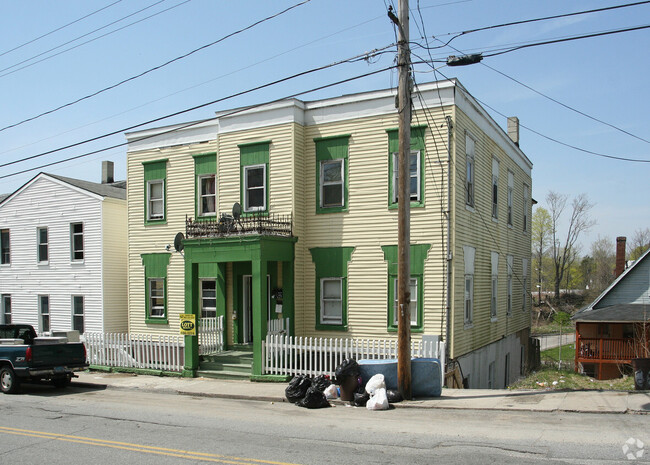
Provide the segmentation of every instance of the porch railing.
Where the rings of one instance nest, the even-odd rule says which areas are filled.
[[[280,318],[282,319],[268,320],[267,323],[267,335],[290,335],[290,318]]]
[[[279,335],[267,335],[263,345],[263,352],[264,374],[317,376],[323,374],[333,376],[336,368],[346,358],[362,359],[394,359],[398,357],[397,340],[329,338],[298,337]],[[441,363],[441,379],[444,379],[445,343],[440,341],[411,341],[411,355],[415,358],[438,358]]]
[[[205,355],[223,351],[224,345],[224,317],[222,316],[212,318],[201,318],[199,321],[198,335],[199,355]]]
[[[231,215],[222,213],[219,218],[198,221],[190,217],[186,218],[186,235],[188,238],[209,237],[219,237],[237,235],[270,235],[292,237],[292,215],[264,214],[257,213],[250,215],[235,218]]]
[[[182,371],[184,363],[184,341],[183,336],[165,336],[143,335],[116,333],[104,333],[86,332],[83,336],[89,364],[94,365],[116,367],[151,369],[166,371]]]
[[[576,347],[578,358],[581,360],[602,360],[628,362],[634,358],[645,357],[650,351],[648,347],[644,347],[632,338],[579,338]]]

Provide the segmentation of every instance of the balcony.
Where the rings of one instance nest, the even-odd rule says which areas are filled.
[[[202,219],[198,220],[190,217],[186,217],[186,236],[188,239],[197,238],[209,238],[254,235],[274,236],[289,237],[293,237],[292,224],[292,215],[262,214],[255,214],[236,217],[231,214],[221,213],[218,219]]]
[[[645,347],[633,338],[585,338],[579,337],[576,343],[576,362],[583,362],[631,363],[632,358],[647,357],[650,352],[650,347]]]

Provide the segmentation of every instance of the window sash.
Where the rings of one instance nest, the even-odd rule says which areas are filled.
[[[497,314],[498,306],[497,308],[498,300],[498,278],[496,275],[492,275],[491,306],[491,318],[496,318]]]
[[[201,281],[201,318],[216,318],[216,280],[206,279]]]
[[[198,177],[199,191],[198,195],[199,209],[199,216],[216,216],[216,174],[210,174],[208,175],[203,175]]]
[[[528,280],[527,276],[523,276],[522,300],[522,311],[526,311],[527,298],[528,294],[527,289],[528,291]]]
[[[511,273],[508,277],[507,289],[508,293],[507,302],[507,314],[510,315],[512,310],[512,301],[513,297],[512,292],[513,279]]]
[[[507,219],[508,225],[512,226],[513,222],[512,214],[513,200],[513,188],[509,187],[507,197],[508,201],[507,212]]]
[[[493,176],[492,202],[492,217],[496,219],[498,218],[498,178]]]
[[[39,312],[40,332],[50,332],[50,317],[49,300],[49,296],[45,295],[40,295],[38,298],[39,308]]]
[[[0,230],[0,264],[10,264],[10,233],[8,229]]]
[[[158,180],[152,180],[147,182],[147,220],[159,220],[164,219],[164,197],[165,183],[163,179]]]
[[[39,262],[48,262],[48,228],[37,228],[37,235],[38,244],[37,253],[38,255],[37,260]]]
[[[165,282],[164,278],[153,278],[149,280],[149,301],[150,305],[149,308],[150,318],[164,318],[165,314]]]
[[[83,223],[71,223],[70,226],[71,255],[71,261],[82,261],[84,258],[83,228]]]
[[[523,197],[523,231],[527,233],[529,227],[528,223],[529,201],[529,189],[528,185],[524,184],[523,191],[524,192]]]
[[[2,302],[2,306],[3,324],[11,324],[11,295],[3,295],[1,296]]]
[[[320,166],[320,203],[321,208],[336,207],[344,207],[344,159],[331,160],[321,161]]]
[[[421,184],[420,151],[410,151],[409,166],[410,201],[420,201],[421,197]],[[394,152],[392,157],[393,165],[393,182],[392,203],[398,203],[399,183],[399,156],[398,152]]]
[[[334,324],[339,325],[343,323],[343,278],[321,278],[320,309],[320,320],[321,324]]]
[[[252,165],[244,167],[244,210],[247,212],[258,211],[262,211],[266,210],[266,167],[265,163],[260,165]]]
[[[72,304],[73,304],[72,313],[73,322],[72,329],[79,331],[80,335],[84,333],[84,322],[85,318],[84,307],[84,296],[72,296],[73,301]]]
[[[465,282],[464,299],[465,303],[464,308],[464,319],[466,324],[471,324],[473,319],[473,275],[465,275]]]
[[[418,285],[417,287],[418,282],[417,278],[411,277],[409,282],[410,286],[411,299],[410,303],[411,317],[411,326],[418,326]],[[399,307],[398,301],[399,299],[398,290],[398,279],[394,277],[393,282],[394,299],[393,306],[393,325],[398,326]]]

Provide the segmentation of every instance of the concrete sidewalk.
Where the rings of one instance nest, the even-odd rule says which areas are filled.
[[[635,392],[611,391],[507,390],[448,389],[444,388],[439,398],[417,399],[394,404],[395,408],[497,410],[549,412],[613,413],[650,413],[650,392],[645,391]],[[284,393],[287,383],[267,383],[233,380],[220,380],[204,378],[189,378],[163,377],[122,373],[82,372],[72,385],[112,389],[136,389],[140,391],[184,395],[273,402],[287,402]],[[344,403],[338,400],[333,403]]]

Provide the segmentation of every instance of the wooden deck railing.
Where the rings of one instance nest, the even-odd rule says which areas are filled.
[[[635,342],[633,338],[579,338],[576,342],[576,353],[579,360],[607,361],[628,363],[633,359],[639,357],[644,357],[649,351],[641,345]]]

